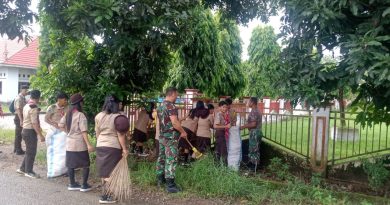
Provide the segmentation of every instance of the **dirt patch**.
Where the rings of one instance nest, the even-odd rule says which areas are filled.
[[[211,205],[234,204],[240,204],[232,200],[217,199],[207,199],[196,196],[187,192],[179,194],[168,194],[163,190],[152,187],[148,188],[144,188],[133,186],[132,193],[132,202],[134,201],[138,202],[136,204],[164,205],[196,204],[199,205]],[[6,169],[11,171],[15,171],[20,164],[24,156],[19,156],[12,153],[13,145],[5,144],[0,144],[0,151],[3,153],[0,153],[0,169]],[[90,177],[89,183],[94,187],[97,187],[89,194],[94,194],[98,196],[101,192],[100,187],[100,179]],[[46,178],[46,165],[39,162],[36,162],[34,166],[34,171],[42,176],[42,178]],[[63,185],[65,189],[69,182],[67,177],[62,176],[62,177],[47,179],[58,184]],[[38,146],[40,150],[45,150],[44,144],[39,144]],[[81,177],[80,171],[76,171],[76,177]]]

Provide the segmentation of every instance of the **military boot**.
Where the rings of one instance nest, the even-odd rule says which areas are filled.
[[[180,188],[178,188],[175,182],[175,179],[173,178],[169,178],[165,180],[167,181],[167,183],[166,188],[167,192],[172,193],[176,193],[181,191]]]
[[[164,183],[165,185],[166,181],[165,177],[162,173],[162,175],[157,175],[157,185],[160,189],[163,185]]]

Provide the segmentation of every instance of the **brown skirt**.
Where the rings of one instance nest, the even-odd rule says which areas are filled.
[[[75,152],[71,151],[66,151],[66,167],[69,168],[85,168],[90,166],[90,160],[88,151]]]
[[[136,142],[145,142],[147,141],[147,137],[146,133],[143,132],[135,128],[133,134],[133,140]]]
[[[187,135],[187,138],[193,146],[196,146],[196,138],[197,140],[196,134],[189,129],[185,127],[182,128],[186,131]],[[191,147],[187,141],[188,140],[186,140],[182,138],[180,138],[179,141],[179,148],[187,149],[191,150]]]
[[[97,147],[96,150],[96,164],[98,173],[100,178],[108,178],[115,167],[122,157],[122,150],[120,149],[109,147]]]
[[[200,152],[204,153],[210,150],[211,146],[211,139],[207,137],[203,137],[197,136],[197,147]]]

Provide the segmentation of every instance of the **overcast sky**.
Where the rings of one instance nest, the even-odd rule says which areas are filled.
[[[248,23],[247,26],[239,26],[240,34],[241,38],[243,42],[243,48],[242,59],[245,60],[248,58],[247,53],[247,48],[249,44],[252,31],[256,26],[260,25],[267,25],[265,24],[263,23],[258,19],[254,19],[254,20]],[[274,28],[274,31],[277,35],[280,31],[280,28],[281,24],[280,20],[280,16],[275,16],[270,18],[270,21],[266,24],[270,25]],[[39,25],[36,23],[32,25],[33,31],[33,35],[39,35],[40,29]],[[39,0],[32,0],[32,2],[31,9],[36,12],[38,12],[37,7]]]

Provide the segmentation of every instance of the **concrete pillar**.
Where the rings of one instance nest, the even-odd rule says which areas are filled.
[[[311,154],[311,166],[313,171],[324,174],[326,173],[326,170],[328,158],[328,138],[329,134],[328,132],[329,122],[330,108],[321,108],[317,109],[314,109],[312,113],[312,131]]]

